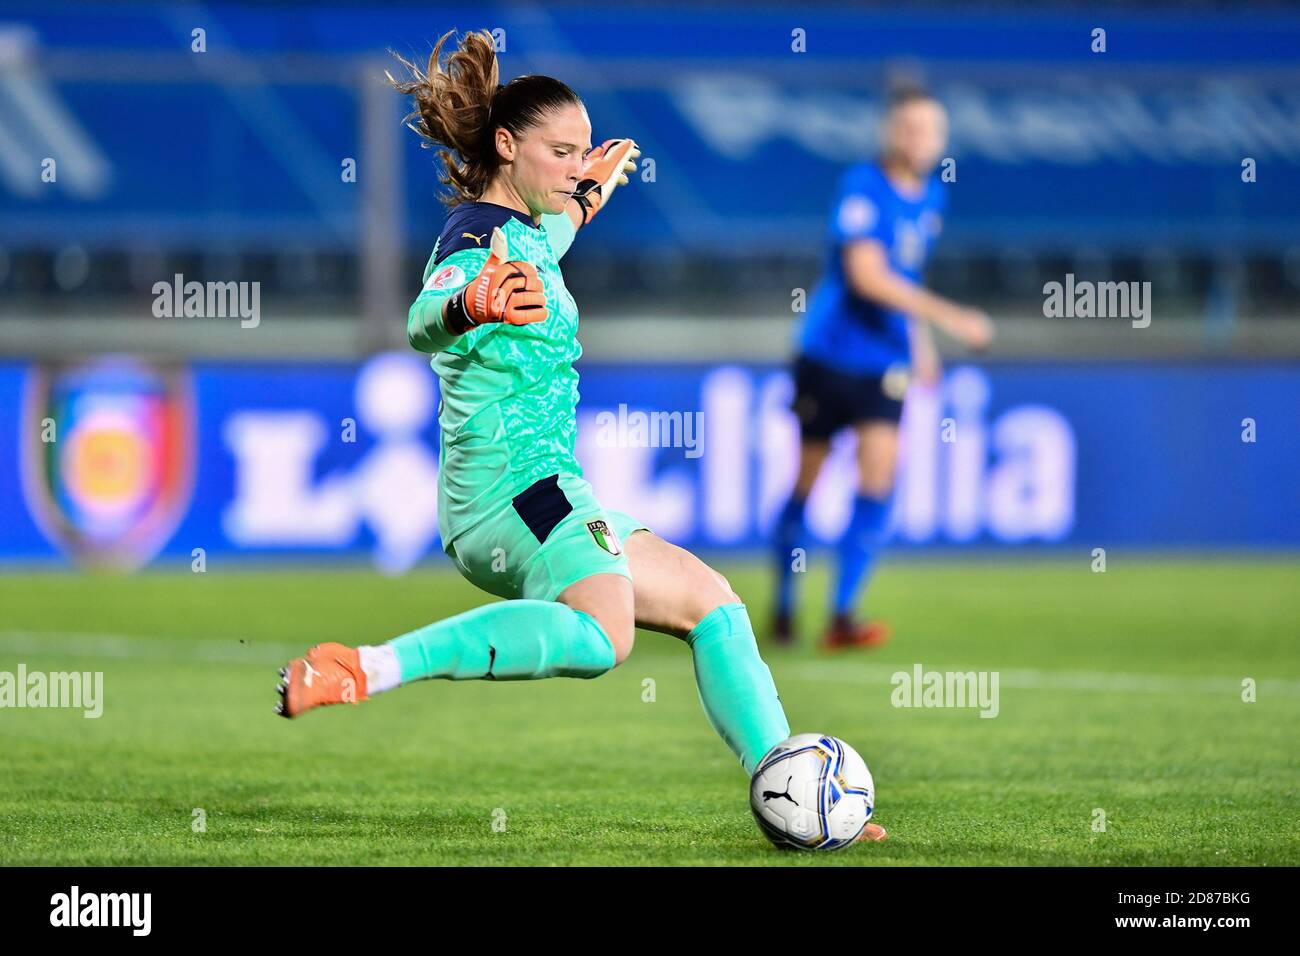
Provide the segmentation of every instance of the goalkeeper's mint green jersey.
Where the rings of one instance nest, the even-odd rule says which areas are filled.
[[[433,354],[432,365],[440,380],[439,528],[444,546],[538,480],[554,474],[583,475],[574,453],[579,377],[573,365],[582,352],[577,338],[578,310],[564,283],[558,261],[573,240],[574,228],[567,215],[545,216],[538,227],[527,215],[493,203],[473,202],[453,207],[424,272],[424,288],[408,313],[408,338],[415,348]],[[509,258],[533,263],[543,283],[549,317],[544,321],[521,326],[498,323],[485,324],[457,337],[447,332],[440,321],[443,302],[477,275],[488,258],[491,232],[500,225],[509,243]]]

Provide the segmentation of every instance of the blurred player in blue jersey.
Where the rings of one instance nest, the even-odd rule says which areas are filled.
[[[804,519],[806,503],[838,430],[851,427],[856,432],[859,479],[848,526],[837,546],[838,570],[833,594],[833,620],[823,642],[829,648],[877,645],[889,637],[884,622],[855,620],[854,607],[881,548],[893,488],[903,399],[912,373],[927,384],[939,380],[939,363],[929,328],[932,324],[973,349],[983,349],[991,340],[992,326],[986,315],[928,292],[920,284],[922,267],[940,230],[945,198],[940,178],[934,172],[947,144],[947,115],[941,104],[926,92],[913,89],[894,95],[883,119],[881,159],[851,167],[841,181],[832,212],[825,276],[813,295],[798,334],[793,408],[801,428],[800,459],[795,489],[778,517],[774,534],[779,583],[773,638],[782,644],[794,641],[794,549],[806,546]]]

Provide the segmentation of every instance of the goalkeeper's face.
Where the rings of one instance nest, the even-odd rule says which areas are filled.
[[[514,158],[507,170],[516,191],[534,215],[562,213],[579,182],[584,165],[584,157],[591,147],[591,127],[585,109],[577,104],[544,113],[541,121],[514,140]]]

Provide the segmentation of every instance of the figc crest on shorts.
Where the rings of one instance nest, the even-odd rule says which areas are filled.
[[[897,363],[889,366],[883,375],[881,381],[881,390],[886,397],[896,401],[902,401],[905,397],[910,381],[910,369],[906,364]]]
[[[587,527],[596,543],[604,550],[613,555],[618,555],[622,553],[621,543],[616,535],[604,520],[587,521]]]

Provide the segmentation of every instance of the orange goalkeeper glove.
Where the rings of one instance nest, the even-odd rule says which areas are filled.
[[[521,325],[543,321],[548,317],[543,284],[534,265],[525,261],[508,259],[508,243],[500,227],[495,227],[491,239],[489,257],[478,274],[447,301],[444,313],[444,327],[453,334],[460,335],[477,326],[489,323]]]
[[[628,182],[626,173],[636,171],[635,159],[640,155],[639,147],[631,139],[611,139],[594,148],[588,155],[581,179],[573,195],[582,210],[584,227],[591,220],[607,201],[615,188]]]

